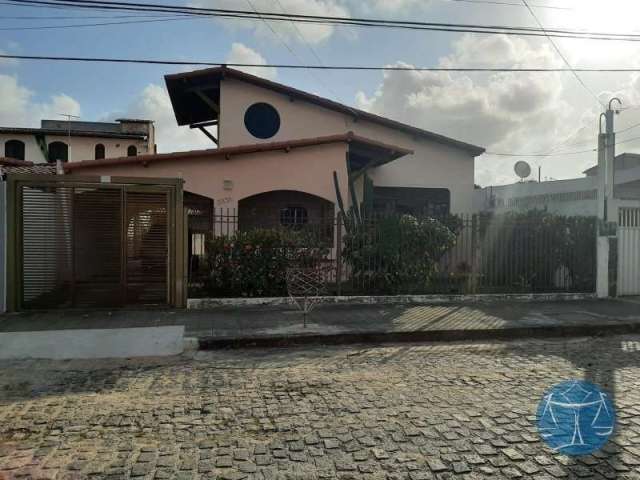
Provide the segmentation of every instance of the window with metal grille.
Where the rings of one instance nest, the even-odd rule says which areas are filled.
[[[102,144],[97,144],[95,147],[95,159],[104,159],[105,157],[105,146]]]
[[[20,160],[25,160],[25,145],[23,141],[17,140],[10,140],[5,143],[5,157]]]
[[[300,226],[306,224],[308,221],[308,213],[306,208],[302,207],[287,207],[280,210],[280,221],[281,225],[286,226]]]
[[[137,147],[134,145],[130,145],[127,149],[127,156],[137,156]]]

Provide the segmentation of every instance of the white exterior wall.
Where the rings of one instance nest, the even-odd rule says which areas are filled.
[[[238,80],[226,78],[221,83],[219,138],[221,147],[255,143],[281,141],[346,133],[352,131],[357,134],[378,141],[414,150],[415,154],[406,156],[374,170],[370,176],[376,186],[447,188],[451,194],[451,212],[456,213],[467,213],[473,211],[474,157],[466,151],[364,120],[355,121],[347,115],[300,100],[291,100],[288,96]],[[279,111],[281,123],[280,129],[274,137],[264,140],[253,137],[246,129],[244,123],[244,114],[247,108],[257,102],[267,102]]]
[[[127,156],[127,148],[131,145],[136,145],[139,154],[153,153],[153,147],[149,148],[146,141],[134,139],[120,139],[108,138],[71,136],[71,142],[69,143],[69,137],[64,134],[59,135],[44,135],[47,145],[53,142],[58,141],[69,144],[69,162],[85,160],[91,160],[95,158],[95,146],[100,143],[105,145],[105,154],[106,158]],[[4,156],[5,148],[5,142],[12,140],[19,140],[25,143],[25,160],[37,163],[45,163],[46,161],[36,141],[34,134],[26,134],[0,133],[0,156]]]
[[[571,216],[596,216],[598,207],[597,198],[585,198],[579,192],[590,192],[597,189],[597,177],[587,177],[576,179],[541,182],[526,182],[509,185],[488,187],[475,191],[474,196],[475,211],[487,211],[491,210],[497,213],[514,212],[522,212],[535,209],[548,211],[555,214]],[[493,208],[490,203],[492,195],[495,201]]]

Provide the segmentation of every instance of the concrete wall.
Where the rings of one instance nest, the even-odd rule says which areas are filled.
[[[574,216],[595,216],[597,212],[597,177],[587,177],[577,179],[542,182],[526,182],[509,185],[488,187],[474,191],[475,198],[474,203],[477,211],[493,211],[497,213],[514,212],[523,212],[534,209],[545,210],[556,214]]]
[[[72,134],[69,149],[69,161],[73,161],[90,160],[95,158],[95,146],[100,143],[105,145],[105,149],[106,157],[115,157],[126,156],[128,146],[135,145],[138,150],[138,154],[153,153],[153,143],[150,148],[145,140],[120,139],[93,137],[74,137]],[[12,140],[19,140],[25,143],[25,160],[37,163],[44,163],[47,162],[39,147],[33,134],[14,134],[0,133],[0,156],[4,156],[5,152],[5,142]],[[45,135],[47,145],[55,141],[60,141],[65,143],[69,142],[68,136],[62,133],[59,135]]]
[[[414,150],[415,154],[409,155],[374,170],[369,174],[376,186],[447,188],[451,193],[451,210],[457,214],[473,211],[474,158],[466,151],[363,120],[354,121],[350,116],[299,100],[291,100],[289,96],[233,79],[224,79],[221,84],[219,140],[221,147],[245,144],[288,140],[337,134],[349,131],[379,141]],[[247,108],[257,102],[267,102],[278,110],[281,122],[280,129],[274,137],[264,140],[253,137],[245,128],[244,115]]]
[[[73,175],[99,175],[172,178],[181,178],[185,180],[184,190],[213,199],[215,208],[237,208],[240,200],[260,193],[278,190],[292,190],[295,185],[297,190],[318,196],[336,204],[336,198],[332,172],[337,171],[341,190],[346,202],[347,182],[346,154],[347,150],[347,143],[337,143],[310,147],[294,148],[287,153],[283,150],[233,156],[228,159],[221,157],[194,157],[177,161],[151,162],[146,167],[139,163],[114,166],[104,166],[74,171]]]
[[[30,358],[59,359],[108,358],[124,358],[146,356],[169,356],[181,354],[184,350],[184,326],[161,326],[155,327],[104,329],[61,330],[26,332],[0,332],[0,359],[26,359]]]

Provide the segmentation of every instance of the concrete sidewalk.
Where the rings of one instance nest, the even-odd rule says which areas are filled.
[[[616,300],[593,300],[546,302],[500,302],[476,304],[415,305],[321,305],[308,316],[305,329],[302,314],[291,307],[220,308],[207,311],[174,310],[60,311],[0,315],[0,332],[55,330],[93,328],[120,328],[177,325],[184,325],[186,337],[197,337],[201,348],[219,348],[233,346],[280,346],[296,344],[337,344],[363,342],[439,341],[525,338],[640,333],[640,299],[629,298]]]

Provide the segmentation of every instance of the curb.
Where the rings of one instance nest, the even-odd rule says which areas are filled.
[[[500,302],[537,302],[590,300],[597,299],[597,295],[593,293],[541,293],[537,294],[484,294],[462,295],[403,295],[381,296],[318,296],[318,305],[386,305],[409,304],[442,304],[457,303],[466,304]],[[187,300],[187,310],[203,310],[221,307],[236,307],[234,308],[265,306],[284,306],[295,305],[290,297],[265,297],[261,298],[192,298]]]
[[[623,323],[607,325],[583,325],[548,327],[526,327],[499,329],[475,330],[446,330],[399,332],[367,332],[326,335],[276,336],[230,338],[208,337],[198,337],[199,350],[210,350],[226,348],[278,348],[309,345],[345,345],[367,343],[381,344],[394,343],[439,342],[449,342],[491,340],[537,339],[552,338],[595,336],[607,336],[640,333],[640,322],[638,323]]]

